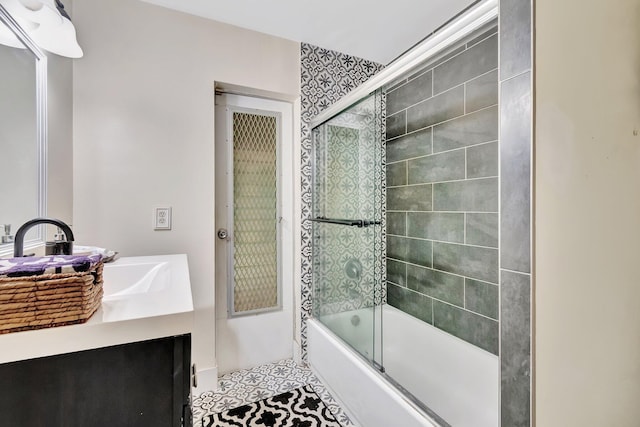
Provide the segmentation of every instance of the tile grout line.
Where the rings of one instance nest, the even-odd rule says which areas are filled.
[[[482,314],[466,308],[462,306],[447,301],[440,298],[435,297],[431,295],[425,294],[409,287],[403,287],[390,281],[394,286],[397,286],[406,289],[406,290],[419,295],[430,298],[432,301],[436,301],[443,304],[459,309],[465,312],[473,314],[481,317],[495,322],[499,322],[498,319],[493,318],[489,316]]]
[[[472,178],[467,179],[465,178],[456,179],[445,181],[434,181],[418,183],[404,185],[396,186],[388,186],[387,188],[389,189],[420,186],[426,185],[439,184],[449,183],[462,182],[468,182],[482,180],[494,179],[499,178],[498,174],[493,176],[489,176]]]
[[[387,162],[387,164],[394,164],[407,161],[410,161],[427,157],[435,156],[452,152],[465,149],[471,148],[475,148],[480,146],[498,142],[498,138],[494,140],[486,141],[454,148],[437,152],[433,152],[433,147],[431,147],[431,153],[419,156],[411,157],[406,158],[393,161]]]

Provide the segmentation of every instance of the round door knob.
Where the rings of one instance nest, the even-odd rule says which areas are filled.
[[[217,231],[217,237],[222,240],[223,240],[227,239],[228,235],[228,233],[226,229],[225,229],[222,228]]]

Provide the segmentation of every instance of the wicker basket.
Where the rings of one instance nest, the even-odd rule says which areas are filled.
[[[101,305],[103,293],[103,262],[99,262],[94,268],[86,272],[37,275],[17,278],[0,278],[0,334],[28,330],[45,328],[86,322]]]

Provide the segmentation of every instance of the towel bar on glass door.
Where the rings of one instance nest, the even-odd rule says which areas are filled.
[[[334,224],[340,225],[355,226],[360,227],[358,228],[367,227],[373,225],[379,225],[382,223],[379,221],[372,221],[357,219],[358,220],[342,219],[338,219],[322,217],[312,218],[311,221],[316,222]]]

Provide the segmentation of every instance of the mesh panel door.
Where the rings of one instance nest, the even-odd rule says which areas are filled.
[[[235,111],[233,115],[233,225],[234,232],[233,257],[233,312],[238,313],[274,309],[279,307],[278,267],[278,194],[277,161],[278,121],[276,116],[255,114]]]

